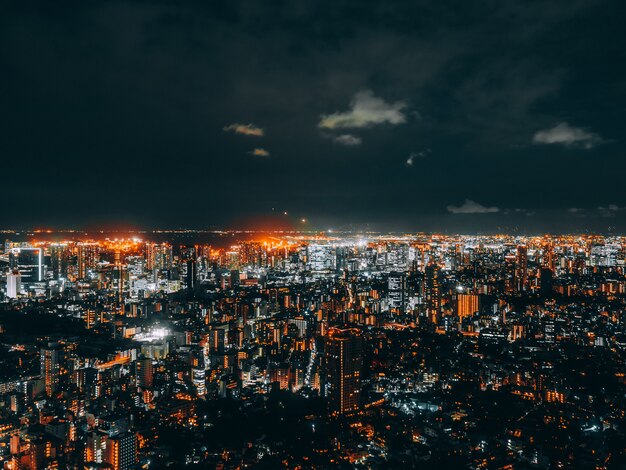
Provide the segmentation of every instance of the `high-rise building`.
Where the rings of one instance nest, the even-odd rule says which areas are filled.
[[[47,347],[41,349],[40,353],[41,371],[41,376],[43,376],[46,392],[50,396],[52,395],[58,390],[60,374],[60,361],[62,352],[57,343],[49,343]]]
[[[80,243],[76,245],[77,263],[78,268],[77,275],[78,279],[86,279],[90,270],[94,269],[100,260],[100,246],[96,243]]]
[[[397,309],[404,311],[407,301],[407,283],[406,274],[399,272],[391,272],[388,277],[388,291],[389,309]]]
[[[22,247],[20,248],[12,248],[9,252],[9,266],[11,269],[20,273],[22,283],[27,284],[43,281],[44,277],[43,251],[41,248],[27,247]]]
[[[108,437],[106,445],[106,453],[105,462],[112,466],[113,470],[129,470],[133,468],[137,461],[137,448],[136,435],[129,432],[112,437]]]
[[[511,294],[517,291],[517,265],[516,267],[517,257],[514,255],[506,255],[504,261],[504,290],[506,294]]]
[[[173,254],[172,246],[166,243],[159,244],[155,243],[146,243],[146,268],[151,271],[154,270],[163,270],[172,268]]]
[[[475,314],[479,309],[479,296],[474,294],[457,294],[457,315],[462,318]]]
[[[142,357],[137,359],[135,363],[136,381],[136,386],[144,388],[148,388],[152,387],[153,381],[153,364],[151,358]]]
[[[360,404],[361,382],[361,372],[363,363],[362,350],[363,339],[359,330],[355,329],[347,329],[331,328],[328,333],[325,346],[325,354],[327,383],[329,387],[328,400],[328,407],[330,415],[334,416],[345,415],[350,415],[358,412]]]
[[[21,276],[18,270],[11,270],[7,275],[6,290],[6,294],[7,298],[16,298],[21,290]]]
[[[440,269],[438,265],[434,263],[431,263],[425,267],[424,294],[426,305],[426,311],[429,321],[434,324],[438,324],[441,320],[442,308],[442,300],[440,280]]]
[[[516,274],[517,288],[518,290],[523,291],[527,290],[528,286],[528,249],[525,245],[521,245],[517,247],[517,270]]]
[[[50,264],[53,279],[63,278],[67,277],[70,258],[70,253],[67,244],[58,243],[54,243],[49,246]]]

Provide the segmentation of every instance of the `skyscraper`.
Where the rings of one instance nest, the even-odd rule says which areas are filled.
[[[333,416],[350,415],[358,412],[360,403],[361,383],[361,371],[363,363],[362,352],[362,344],[363,340],[360,331],[356,329],[347,329],[331,328],[328,333],[325,345],[327,382],[330,388],[328,396],[328,404],[329,414]]]
[[[40,353],[41,371],[41,375],[44,380],[46,392],[49,396],[53,395],[57,390],[59,385],[60,367],[60,361],[61,351],[57,343],[49,343],[47,347],[41,349]]]
[[[517,270],[516,277],[518,290],[523,291],[527,290],[528,286],[528,249],[525,245],[521,245],[517,247]]]
[[[173,255],[172,245],[164,243],[160,244],[154,243],[148,243],[146,246],[146,250],[145,254],[146,258],[146,268],[149,270],[159,270],[170,269],[172,265]]]
[[[26,284],[43,281],[44,277],[43,252],[41,248],[24,247],[22,248],[12,248],[9,253],[9,265],[12,270],[16,270],[20,273],[22,283]]]
[[[96,243],[80,243],[76,245],[77,263],[78,266],[77,279],[86,279],[88,274],[89,270],[95,268],[100,258],[100,246]]]
[[[398,309],[403,312],[406,306],[407,298],[407,285],[406,274],[399,272],[390,272],[388,279],[388,290],[389,308],[394,309]]]
[[[479,309],[479,296],[474,294],[457,294],[457,315],[462,318],[475,314]]]
[[[153,381],[153,366],[152,359],[144,357],[138,358],[135,364],[136,374],[136,386],[144,388],[148,388],[152,387]]]
[[[440,269],[435,263],[430,263],[425,269],[424,295],[426,304],[426,311],[429,321],[434,324],[438,324],[441,319],[442,305],[440,278]]]

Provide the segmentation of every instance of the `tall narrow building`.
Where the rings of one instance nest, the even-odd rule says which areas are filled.
[[[363,362],[363,339],[359,330],[355,329],[347,329],[331,328],[328,333],[325,346],[327,383],[330,388],[328,395],[328,407],[330,416],[350,415],[358,412],[360,405],[361,381],[361,373]]]
[[[431,323],[436,325],[441,321],[442,309],[442,295],[440,281],[440,269],[438,265],[434,263],[431,263],[425,267],[424,294],[427,317]]]
[[[151,388],[153,384],[153,366],[152,359],[143,357],[137,359],[135,363],[136,375],[136,386],[143,388]]]
[[[60,373],[60,361],[61,351],[57,344],[51,343],[46,347],[41,349],[40,353],[41,371],[41,375],[44,380],[46,392],[48,396],[52,395],[58,390]]]

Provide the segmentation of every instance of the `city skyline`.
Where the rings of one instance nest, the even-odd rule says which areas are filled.
[[[626,173],[626,2],[615,0],[96,0],[84,1],[6,0],[0,8],[0,158],[3,204],[0,213],[0,470],[129,470],[200,469],[319,470],[464,469],[473,470],[626,469],[626,192],[618,176]]]
[[[518,231],[522,233],[588,231],[619,232],[626,230],[626,197],[614,177],[625,170],[623,132],[625,105],[622,3],[608,0],[558,1],[520,5],[512,0],[465,4],[402,1],[369,3],[296,1],[283,4],[141,1],[128,0],[67,5],[9,2],[0,21],[0,66],[9,73],[0,74],[0,149],[6,170],[5,192],[11,201],[3,212],[3,226],[85,227],[107,225],[141,228],[163,226],[241,228],[269,220],[299,229],[303,218],[314,229],[368,227],[378,230],[412,230],[462,232]]]

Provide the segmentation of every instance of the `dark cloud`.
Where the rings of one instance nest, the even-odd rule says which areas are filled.
[[[604,183],[626,169],[621,139],[626,110],[624,31],[621,23],[626,7],[619,2],[587,0],[536,2],[493,0],[474,2],[317,0],[200,2],[110,0],[89,2],[6,2],[0,20],[0,138],[5,194],[11,194],[2,217],[4,225],[80,224],[121,220],[143,225],[220,226],[281,207],[307,218],[311,227],[350,223],[381,227],[481,231],[501,229],[560,230],[606,228],[606,217],[573,218],[567,209],[576,206],[598,214],[609,200],[618,207],[626,205],[621,187]],[[447,212],[446,203],[461,209],[466,197],[500,208],[524,207],[526,212],[504,209],[482,218]],[[613,226],[626,228],[626,211],[610,211]],[[272,158],[250,158],[249,151],[271,149]],[[586,182],[574,191],[572,182],[580,180],[583,161]],[[416,149],[433,149],[430,158],[421,158]]]

